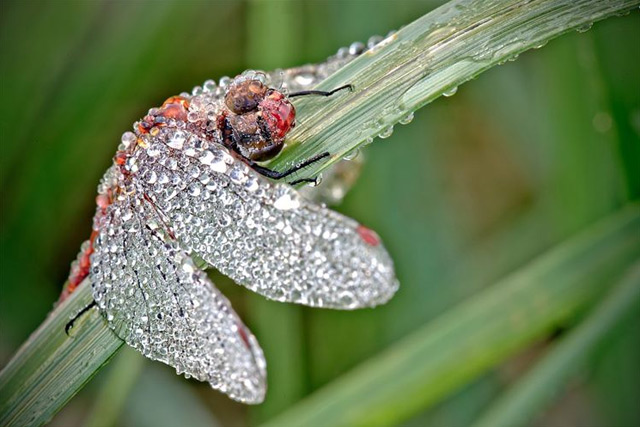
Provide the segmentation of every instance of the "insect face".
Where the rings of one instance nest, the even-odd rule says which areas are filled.
[[[294,127],[295,115],[295,109],[282,93],[274,89],[269,88],[257,79],[247,79],[235,83],[230,86],[225,96],[225,104],[229,111],[220,124],[223,140],[226,145],[246,158],[255,161],[264,161],[275,157],[281,150],[284,144],[284,139],[289,130]]]

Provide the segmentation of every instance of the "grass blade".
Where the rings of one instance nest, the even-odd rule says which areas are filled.
[[[387,350],[308,398],[268,424],[274,426],[332,425],[390,425],[398,423],[446,397],[458,387],[481,374],[569,319],[601,292],[603,283],[640,256],[640,206],[634,205],[590,228],[576,237],[550,251],[525,267],[471,299],[452,309]]]
[[[84,423],[85,427],[107,427],[116,426],[119,419],[125,406],[130,399],[131,391],[140,380],[140,376],[147,361],[142,355],[132,348],[126,346],[110,367],[111,372],[99,392],[88,416]]]
[[[65,325],[72,318],[92,301],[91,287],[86,280],[72,296],[53,310],[39,328],[34,332],[8,364],[0,373],[0,426],[23,426],[44,424],[113,356],[123,343],[107,326],[102,316],[94,308],[78,318],[70,332],[71,338],[65,334]]]
[[[512,59],[525,50],[543,45],[549,40],[572,29],[590,27],[592,23],[609,16],[626,12],[640,4],[638,0],[607,1],[591,0],[544,0],[532,2],[523,2],[519,0],[495,1],[477,0],[473,1],[460,0],[449,2],[415,21],[385,39],[378,48],[364,54],[322,82],[317,88],[328,90],[347,84],[353,85],[355,92],[334,97],[331,102],[319,102],[310,99],[299,101],[300,108],[304,108],[304,126],[297,127],[288,137],[288,147],[270,166],[278,169],[323,152],[332,153],[332,160],[305,168],[305,175],[313,176],[357,147],[367,143],[416,110],[489,68]]]
[[[493,427],[527,425],[529,421],[548,401],[552,399],[570,377],[582,366],[595,348],[620,321],[635,308],[636,310],[640,301],[640,263],[636,262],[605,299],[577,329],[554,347],[549,354],[485,413],[475,426]]]

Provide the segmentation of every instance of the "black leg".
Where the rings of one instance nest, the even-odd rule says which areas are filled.
[[[349,84],[337,88],[330,91],[308,90],[290,93],[288,96],[290,98],[302,96],[313,95],[323,96],[327,97],[332,95],[337,92],[342,90],[347,89],[352,92],[353,86]]]
[[[89,310],[97,305],[96,301],[92,301],[90,304],[85,307],[78,313],[66,324],[65,328],[65,332],[68,337],[69,333],[69,331],[73,326],[74,322],[81,316]]]
[[[253,162],[250,163],[250,166],[257,172],[269,178],[276,179],[276,180],[284,178],[326,157],[330,156],[330,152],[324,152],[296,165],[285,171],[281,172],[266,168],[258,165]],[[293,183],[303,182],[303,180],[296,181]],[[312,179],[313,182],[315,179]]]
[[[301,183],[312,183],[317,184],[318,181],[316,176],[316,178],[303,178],[292,181],[287,184],[291,185],[295,185]]]

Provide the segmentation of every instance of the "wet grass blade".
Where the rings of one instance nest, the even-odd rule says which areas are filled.
[[[556,396],[568,379],[580,369],[589,358],[598,345],[615,327],[627,315],[637,308],[640,302],[640,262],[636,262],[633,266],[601,303],[595,309],[593,313],[568,336],[556,345],[546,357],[542,360],[489,409],[475,426],[494,427],[528,425],[529,421],[552,399]]]
[[[313,395],[270,422],[270,426],[341,425],[394,425],[442,400],[462,385],[475,378],[560,325],[568,321],[602,292],[605,283],[640,257],[640,206],[634,205],[597,224],[545,254],[525,267],[467,301],[455,307],[382,353]]]
[[[138,383],[146,361],[144,357],[134,349],[129,347],[125,347],[111,365],[111,371],[95,400],[87,418],[84,423],[85,427],[107,427],[116,426],[118,421],[134,387]]]
[[[640,5],[638,0],[609,1],[587,0],[544,0],[532,2],[510,1],[460,0],[449,2],[403,28],[322,82],[317,89],[330,90],[350,83],[354,88],[353,93],[333,97],[331,102],[318,102],[311,99],[301,100],[299,108],[304,108],[304,126],[297,127],[288,138],[288,147],[270,165],[277,169],[324,152],[333,154],[329,161],[305,168],[305,176],[314,176],[359,146],[367,143],[382,133],[390,134],[391,126],[408,117],[414,111],[494,66],[515,58],[523,51],[544,45],[548,40],[573,29],[589,29],[592,23],[614,14],[621,14]]]
[[[46,320],[29,338],[5,368],[0,373],[0,426],[23,426],[44,424],[113,356],[123,343],[107,326],[105,321],[96,309],[92,309],[77,319],[68,337],[65,332],[66,323],[92,301],[91,287],[86,280],[74,294],[50,313]]]

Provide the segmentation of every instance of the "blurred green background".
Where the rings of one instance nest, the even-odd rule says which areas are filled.
[[[354,312],[318,310],[267,301],[219,276],[213,278],[257,336],[266,353],[270,387],[265,404],[254,408],[237,404],[203,384],[175,376],[170,369],[125,350],[55,417],[51,425],[104,425],[108,421],[124,426],[225,425],[255,424],[268,420],[422,325],[571,236],[640,195],[640,14],[636,12],[597,23],[589,32],[567,34],[462,86],[452,98],[441,98],[419,111],[410,126],[397,126],[391,139],[377,140],[365,150],[367,159],[361,178],[338,209],[378,231],[394,259],[402,289],[387,306]],[[89,236],[97,181],[110,163],[121,134],[152,106],[207,79],[236,74],[248,68],[269,69],[322,61],[341,46],[398,28],[440,5],[438,1],[217,1],[2,1],[0,18],[1,140],[1,187],[0,367],[45,317],[57,297],[81,242]],[[537,425],[638,425],[640,421],[640,313],[636,313],[612,333],[554,402],[533,423]],[[468,424],[542,355],[553,338],[552,334],[404,424],[454,426]],[[95,407],[117,395],[123,407]]]

